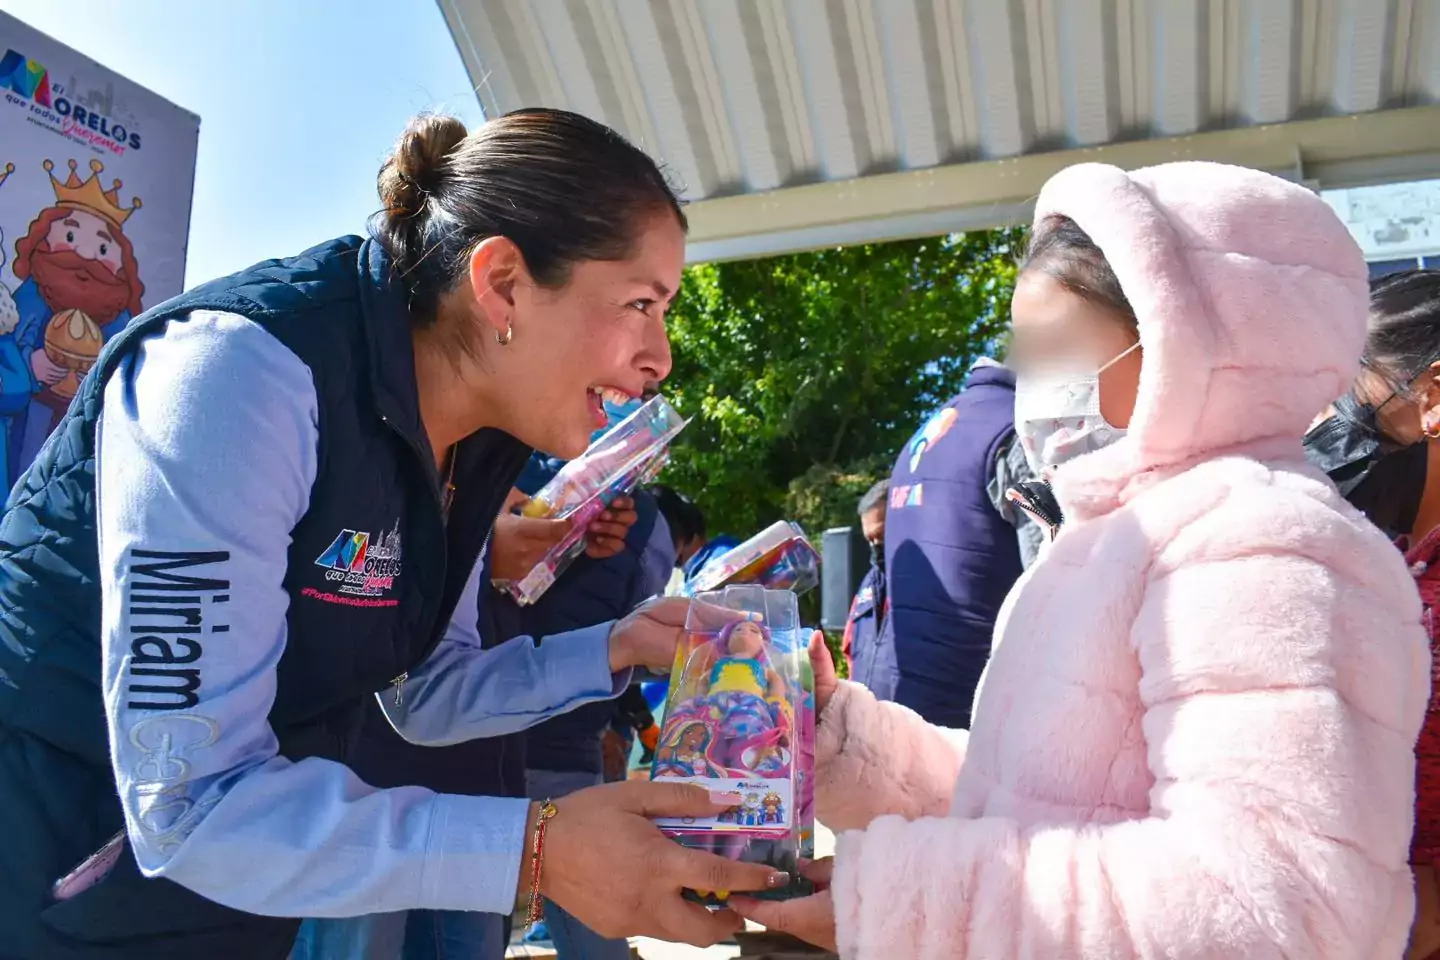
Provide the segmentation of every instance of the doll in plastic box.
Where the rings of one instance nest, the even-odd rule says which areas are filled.
[[[769,633],[767,628],[752,620],[739,620],[726,625],[716,641],[723,653],[711,668],[709,680],[709,695],[713,697],[736,693],[778,702],[784,699],[784,683],[778,673],[770,667],[767,652]]]
[[[678,735],[693,724],[704,724],[709,741],[705,750],[708,761],[733,776],[788,776],[790,766],[789,733],[792,726],[787,705],[785,682],[769,663],[769,629],[751,619],[727,623],[715,640],[695,652],[685,670],[700,674],[699,693],[672,706],[672,720]],[[656,769],[670,771],[670,763]]]

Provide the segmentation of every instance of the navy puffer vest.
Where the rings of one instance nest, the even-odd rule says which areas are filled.
[[[263,263],[151,309],[108,345],[55,433],[11,494],[0,528],[0,809],[5,811],[7,840],[0,851],[0,955],[53,958],[279,958],[287,954],[298,920],[249,916],[213,903],[166,879],[144,879],[127,850],[104,880],[72,899],[54,904],[49,887],[125,826],[111,773],[100,683],[100,600],[95,512],[95,437],[105,381],[142,339],[200,309],[238,313],[261,325],[307,364],[316,387],[319,425],[318,469],[308,510],[293,530],[284,585],[290,596],[287,645],[278,665],[278,690],[269,718],[285,757],[347,760],[371,696],[423,660],[439,640],[506,494],[530,450],[498,431],[480,431],[455,450],[455,493],[448,524],[442,514],[435,461],[420,423],[408,313],[380,245],[351,236],[327,243],[294,258]],[[316,562],[345,530],[398,535],[404,551],[390,606],[361,607],[325,602],[327,569]]]
[[[902,450],[891,478],[885,535],[885,571],[889,606],[873,648],[855,653],[857,680],[870,686],[882,698],[905,704],[933,724],[968,729],[975,690],[990,653],[993,630],[1001,604],[1022,571],[1016,531],[995,509],[987,491],[999,452],[1013,436],[1015,381],[1011,371],[992,364],[974,367],[963,391],[934,414]]]

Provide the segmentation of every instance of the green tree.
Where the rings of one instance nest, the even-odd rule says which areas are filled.
[[[783,516],[800,521],[812,535],[826,527],[851,524],[857,499],[876,478],[886,476],[899,449],[928,413],[956,392],[974,356],[992,352],[1004,336],[1020,232],[1009,229],[846,248],[745,262],[699,265],[688,270],[682,295],[668,315],[674,367],[665,392],[691,422],[677,444],[663,480],[692,495],[705,511],[711,528],[745,536]]]

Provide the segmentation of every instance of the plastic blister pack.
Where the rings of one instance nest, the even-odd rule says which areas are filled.
[[[662,396],[656,396],[596,441],[581,456],[566,464],[523,508],[523,516],[570,520],[570,530],[522,579],[498,584],[523,606],[539,600],[572,561],[584,551],[587,527],[613,500],[654,479],[667,461],[669,444],[687,423]]]
[[[755,584],[773,590],[789,590],[801,595],[819,585],[819,556],[798,524],[781,520],[708,563],[684,585],[684,594],[691,596],[736,584]]]
[[[812,893],[812,886],[798,874],[797,860],[813,858],[814,679],[808,656],[808,631],[801,627],[795,593],[742,584],[696,597],[672,671],[666,712],[652,768],[652,779],[677,779],[702,785],[713,792],[737,793],[743,800],[739,807],[713,818],[668,818],[657,821],[662,830],[687,846],[750,862],[762,862],[792,875],[789,887],[755,895],[781,899]],[[720,903],[724,894],[696,890],[694,898],[709,904]],[[734,620],[734,610],[748,615]]]

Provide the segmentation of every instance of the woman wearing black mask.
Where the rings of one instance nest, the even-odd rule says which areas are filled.
[[[1427,489],[1428,463],[1435,455],[1426,440],[1440,438],[1440,270],[1413,270],[1387,276],[1372,287],[1370,325],[1362,369],[1351,392],[1340,398],[1304,440],[1310,461],[1327,472],[1347,499],[1381,528],[1397,536],[1423,535],[1440,523],[1440,493]]]
[[[1353,387],[1304,440],[1310,461],[1326,471],[1350,502],[1397,539],[1415,575],[1426,611],[1425,621],[1434,651],[1436,636],[1435,611],[1440,605],[1440,443],[1431,442],[1440,439],[1440,270],[1418,270],[1389,275],[1372,286],[1369,330],[1362,369]],[[1440,957],[1440,890],[1435,869],[1440,862],[1440,698],[1434,693],[1417,746],[1417,807],[1410,859],[1416,875],[1418,907],[1408,958]],[[1432,665],[1432,686],[1440,691],[1440,671]]]

